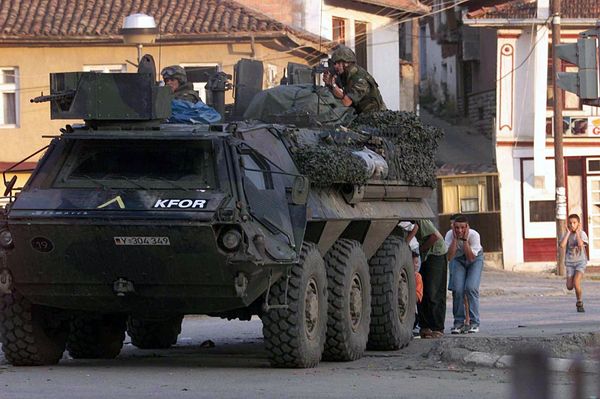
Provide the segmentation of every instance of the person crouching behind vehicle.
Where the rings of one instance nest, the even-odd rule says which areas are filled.
[[[386,109],[376,81],[366,70],[356,64],[356,54],[349,48],[340,44],[333,52],[330,59],[334,63],[335,75],[333,75],[328,71],[324,73],[323,78],[324,83],[330,90],[334,97],[342,101],[343,105],[347,107],[353,106],[357,114],[381,111]],[[336,77],[339,77],[339,87]]]
[[[175,99],[185,100],[194,103],[202,102],[197,92],[193,88],[193,84],[187,81],[187,76],[184,68],[178,65],[173,65],[164,68],[161,72],[161,74],[166,85],[171,88]]]
[[[466,329],[467,333],[479,333],[480,320],[479,307],[479,289],[483,267],[483,249],[480,240],[480,235],[475,230],[470,229],[468,220],[463,214],[454,219],[453,233],[446,243],[448,247],[448,255],[453,273],[452,283],[453,291],[453,307],[454,323],[451,334],[461,333],[465,325],[466,312],[464,299],[466,294],[470,317],[470,326]]]

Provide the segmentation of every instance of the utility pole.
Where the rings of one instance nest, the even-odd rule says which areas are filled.
[[[560,276],[565,276],[564,251],[558,246],[558,242],[565,231],[567,210],[566,207],[566,195],[564,169],[563,146],[563,91],[557,84],[557,74],[561,69],[561,62],[557,52],[557,46],[560,42],[561,33],[560,18],[561,0],[552,0],[551,10],[552,14],[552,77],[554,98],[553,111],[554,156],[555,164],[555,179],[556,221],[557,253],[557,269]]]
[[[413,18],[411,22],[412,27],[412,31],[411,35],[412,39],[411,44],[412,59],[413,73],[413,94],[414,110],[417,115],[419,114],[419,98],[420,76],[420,60],[419,37],[419,21],[417,18]]]

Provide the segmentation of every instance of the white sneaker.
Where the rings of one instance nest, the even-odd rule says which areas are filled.
[[[467,333],[478,333],[479,331],[479,326],[477,325],[473,325],[468,328]]]
[[[457,327],[453,327],[454,328],[451,328],[450,332],[452,333],[450,334],[456,335],[461,333],[461,328]]]

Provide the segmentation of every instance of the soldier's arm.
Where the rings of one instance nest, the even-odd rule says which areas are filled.
[[[356,104],[362,100],[369,92],[370,87],[366,79],[360,78],[355,81],[351,86],[346,88],[344,91],[345,96],[349,97],[352,103]]]
[[[348,107],[352,105],[352,100],[349,96],[344,93],[344,90],[335,83],[335,80],[333,80],[331,87],[332,94],[337,98],[341,100],[344,106]]]

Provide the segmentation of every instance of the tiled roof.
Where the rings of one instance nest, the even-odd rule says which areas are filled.
[[[448,176],[473,175],[489,174],[493,174],[497,173],[497,169],[495,164],[472,163],[468,164],[454,164],[446,163],[438,168],[436,175],[437,177]]]
[[[289,32],[310,40],[318,40],[318,36],[299,29],[292,28],[230,0],[139,0],[135,1],[119,0],[1,0],[0,5],[0,41],[11,39],[34,39],[38,40],[51,39],[112,39],[121,38],[119,31],[126,16],[136,13],[143,13],[155,17],[162,38],[177,38],[223,35],[233,35],[246,33],[257,35]]]
[[[409,13],[420,14],[424,14],[430,11],[430,7],[422,3],[418,0],[354,0],[363,3],[371,4],[404,11]]]
[[[536,0],[515,0],[507,2],[503,1],[498,1],[493,4],[473,10],[467,13],[467,18],[472,19],[519,19],[536,18],[537,4]],[[581,19],[600,18],[600,1],[596,0],[561,0],[561,17],[565,18]]]

